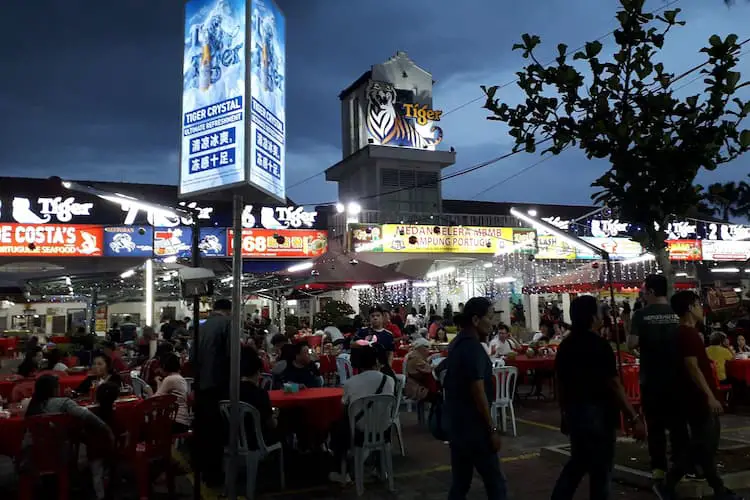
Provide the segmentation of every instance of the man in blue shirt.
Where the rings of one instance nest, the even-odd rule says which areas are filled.
[[[471,485],[474,468],[478,472],[484,483],[488,500],[505,500],[507,496],[505,479],[501,471],[497,453],[501,446],[501,441],[490,412],[490,406],[494,399],[492,364],[483,346],[492,330],[493,311],[489,300],[483,297],[474,297],[466,303],[462,312],[455,316],[461,331],[451,343],[446,363],[447,370],[444,382],[445,396],[445,412],[451,451],[452,483],[448,500],[465,500]]]

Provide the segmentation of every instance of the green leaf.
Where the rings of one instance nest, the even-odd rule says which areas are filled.
[[[567,44],[561,43],[557,46],[560,57],[565,57],[567,53],[567,49],[569,47],[566,45]]]
[[[750,148],[750,130],[745,130],[741,131],[739,143],[740,141],[740,145],[743,149],[747,149]]]
[[[602,43],[598,41],[588,42],[585,45],[585,49],[587,57],[590,58],[596,57],[602,50]]]
[[[722,42],[721,38],[717,35],[713,34],[709,39],[709,43],[712,47],[716,47],[720,46]]]
[[[728,73],[727,71],[727,86],[729,86],[732,90],[736,86],[739,81],[741,77],[741,73],[729,71]]]

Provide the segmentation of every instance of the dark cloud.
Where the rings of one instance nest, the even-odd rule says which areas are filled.
[[[181,1],[157,0],[100,1],[90,0],[4,0],[0,26],[0,46],[12,56],[3,58],[0,85],[0,173],[7,175],[63,176],[94,179],[177,182],[182,42]],[[404,49],[436,78],[436,105],[448,111],[480,95],[479,84],[506,83],[524,63],[510,48],[524,32],[540,33],[545,43],[541,54],[551,58],[559,41],[574,47],[611,31],[616,0],[513,3],[473,0],[460,3],[427,1],[278,0],[288,19],[288,185],[292,185],[340,160],[340,107],[337,94],[371,66]],[[587,203],[590,183],[604,169],[573,151],[548,161],[484,194],[480,198]],[[680,1],[690,23],[674,35],[676,42],[665,54],[677,73],[700,61],[697,50],[712,32],[743,32],[750,6],[739,4],[730,11],[695,0]],[[511,142],[501,125],[487,121],[479,101],[448,115],[442,124],[447,144],[459,150],[458,163],[447,173],[507,152]],[[445,184],[445,197],[468,197],[539,160],[536,156],[521,155]],[[335,186],[318,177],[289,191],[305,203],[335,199]],[[700,181],[744,178],[750,160],[744,159]],[[511,87],[504,90],[509,100],[518,99],[518,92]],[[666,4],[660,0],[650,1],[654,9]]]

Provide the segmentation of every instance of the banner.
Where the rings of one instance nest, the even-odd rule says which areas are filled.
[[[227,228],[200,228],[200,237],[199,248],[202,256],[209,257],[223,257],[227,256]]]
[[[242,257],[272,257],[295,258],[308,258],[320,256],[327,251],[327,231],[303,230],[285,230],[245,229],[242,235]],[[233,255],[233,229],[228,229],[227,234],[228,257]],[[283,242],[278,240],[283,238]]]
[[[246,5],[248,0],[189,0],[185,3],[182,106],[182,135],[180,157],[179,194],[183,196],[220,190],[229,186],[239,185],[247,181],[245,173],[246,114],[248,108],[246,100],[246,58],[247,48]]]
[[[104,227],[104,256],[111,257],[151,257],[153,253],[153,228],[149,226],[117,226],[117,227]]]
[[[493,254],[513,244],[514,236],[512,228],[501,228],[457,226],[411,225],[382,224],[383,243],[382,251],[388,253],[458,253]]]
[[[558,240],[557,236],[548,234],[537,234],[537,244],[538,250],[535,256],[536,259],[565,260],[572,260],[576,259],[576,249],[565,242]]]
[[[350,233],[348,237],[351,238],[351,249],[360,251],[383,252],[383,236],[382,227],[379,225],[355,224],[349,224],[349,229]]]
[[[504,240],[498,240],[499,254],[518,253],[529,255],[535,255],[537,251],[537,235],[535,230],[528,228],[512,228],[512,244],[508,244],[508,242]]]
[[[667,243],[668,247],[669,259],[673,261],[699,261],[702,259],[701,244],[700,240],[668,240]]]
[[[154,256],[159,257],[190,257],[191,253],[192,232],[192,228],[188,227],[179,227],[175,228],[158,228],[154,230],[154,243],[153,241]]]
[[[0,255],[7,256],[24,255],[46,257],[97,257],[103,255],[103,230],[101,226],[49,224],[40,225],[14,224],[0,224]]]
[[[639,243],[627,238],[607,238],[583,237],[582,239],[608,252],[613,260],[624,260],[639,257],[643,252],[642,246]],[[579,248],[575,251],[578,259],[597,259],[601,257],[593,251],[588,251]]]
[[[710,261],[745,261],[750,259],[750,241],[714,240],[702,240],[702,254],[703,260]]]

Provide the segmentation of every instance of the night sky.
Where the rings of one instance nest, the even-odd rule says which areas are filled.
[[[3,0],[0,23],[0,175],[46,177],[52,175],[81,179],[165,183],[177,183],[182,61],[181,0]],[[287,175],[288,195],[300,203],[318,203],[336,200],[335,183],[326,183],[322,175],[302,185],[293,185],[341,159],[340,109],[338,93],[371,67],[403,49],[436,79],[434,106],[447,112],[472,100],[477,101],[445,116],[441,123],[445,136],[443,147],[455,146],[459,161],[445,174],[506,153],[513,146],[502,124],[486,121],[479,86],[511,82],[524,60],[510,48],[526,31],[539,34],[545,43],[540,53],[545,61],[556,55],[556,44],[563,41],[573,48],[614,29],[615,0],[580,0],[531,2],[392,0],[279,0],[279,5],[287,16],[287,93],[288,134]],[[550,203],[589,203],[590,183],[604,170],[604,164],[587,161],[580,153],[571,150],[505,182],[501,181],[539,160],[537,156],[521,154],[443,185],[445,198],[476,199],[478,193],[494,183],[498,186],[479,195],[480,200]],[[750,3],[740,2],[728,9],[721,0],[683,0],[676,3],[688,25],[670,34],[663,56],[667,69],[678,74],[706,60],[697,52],[711,34],[737,33],[742,40],[750,35]],[[750,154],[710,175],[700,175],[700,183],[743,179],[750,170]],[[681,94],[697,93],[701,88],[700,80],[682,89]],[[519,97],[515,85],[503,89],[511,103]],[[746,52],[741,68],[750,78],[750,49]],[[663,5],[661,0],[649,1],[651,9]]]

